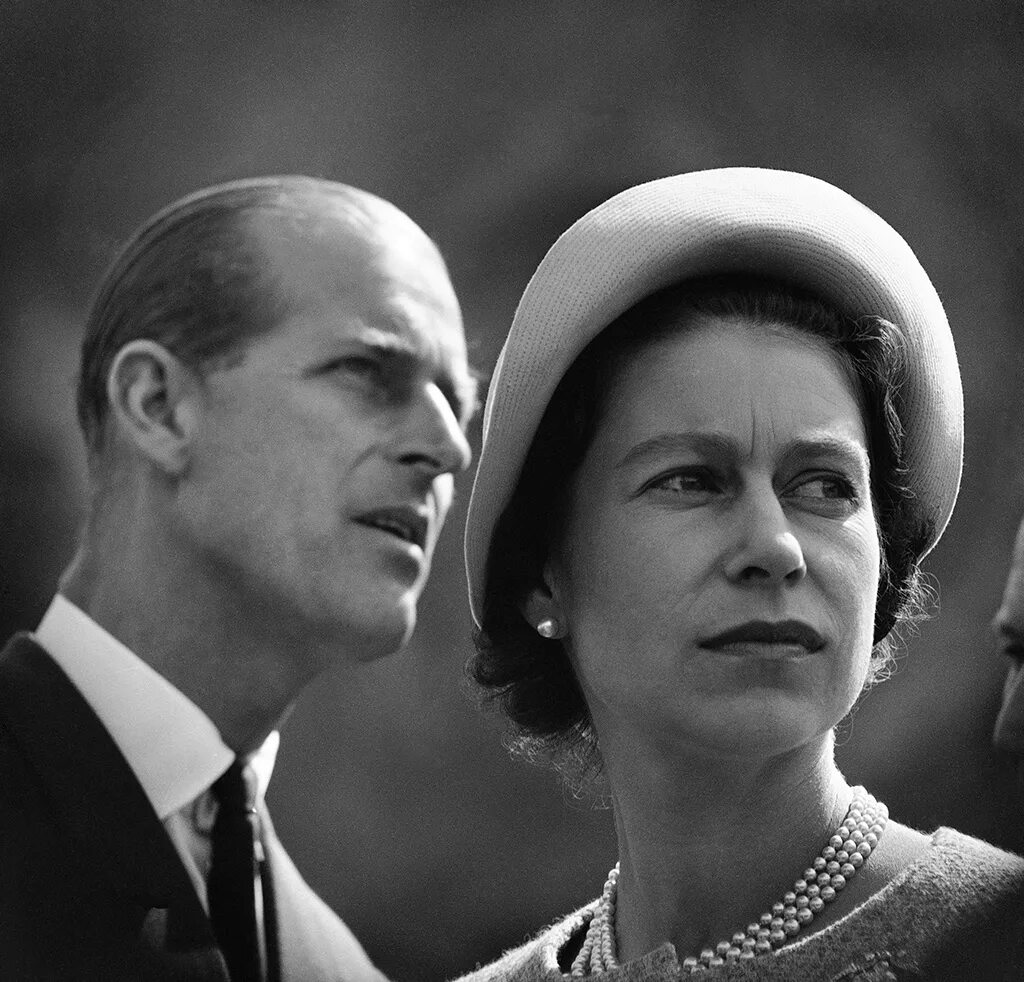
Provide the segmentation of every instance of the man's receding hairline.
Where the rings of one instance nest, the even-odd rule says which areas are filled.
[[[202,311],[185,312],[187,331],[175,336],[168,311],[180,307],[189,282],[199,283],[198,289],[228,290],[234,304],[255,304],[264,313],[291,303],[281,289],[270,240],[278,235],[314,245],[321,236],[342,234],[371,248],[386,248],[389,238],[430,254],[451,283],[446,264],[438,247],[426,232],[396,205],[374,193],[339,182],[302,175],[275,175],[240,179],[206,187],[180,197],[156,212],[127,239],[103,276],[91,304],[79,363],[76,399],[79,419],[89,452],[100,449],[109,406],[105,393],[105,378],[116,352],[134,337],[149,336],[163,344],[174,342],[173,353],[190,352],[199,360],[226,348],[241,350],[260,330],[238,331],[233,342],[217,332],[213,346],[197,344],[193,321],[208,316]],[[155,288],[167,293],[160,310],[147,306]],[[197,260],[200,276],[190,274],[190,251]],[[248,284],[239,284],[239,277],[248,277]]]
[[[309,179],[310,183],[282,185],[280,198],[256,201],[241,217],[247,228],[260,234],[298,217],[301,230],[315,233],[321,230],[340,226],[365,239],[370,239],[389,229],[400,230],[426,243],[440,257],[440,249],[426,232],[398,206],[371,192],[334,182]]]
[[[244,237],[260,264],[258,289],[272,292],[276,301],[291,307],[295,298],[288,296],[278,280],[275,251],[288,248],[280,240],[274,241],[275,236],[293,230],[297,240],[314,247],[320,234],[343,231],[348,239],[373,249],[387,247],[390,232],[396,232],[426,248],[451,288],[450,271],[437,243],[408,215],[397,206],[371,192],[334,182],[324,182],[305,187],[277,201],[259,201],[236,216],[236,228]]]

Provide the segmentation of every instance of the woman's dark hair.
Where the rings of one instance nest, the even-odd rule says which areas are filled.
[[[900,393],[906,371],[904,338],[898,326],[875,316],[849,317],[809,293],[782,283],[745,275],[723,275],[687,281],[652,294],[621,315],[587,346],[562,378],[538,427],[514,493],[496,525],[488,556],[481,627],[476,636],[477,652],[468,665],[470,675],[503,710],[512,725],[516,750],[554,760],[567,776],[578,779],[598,769],[600,760],[588,708],[562,643],[540,637],[522,614],[522,602],[542,580],[542,570],[565,519],[569,488],[602,419],[605,395],[621,366],[637,351],[683,329],[699,317],[744,318],[764,325],[781,323],[825,340],[839,353],[859,394],[868,436],[872,492],[882,555],[869,683],[881,678],[891,667],[893,630],[922,616],[924,592],[918,561],[930,529],[911,509],[912,495],[905,483]]]

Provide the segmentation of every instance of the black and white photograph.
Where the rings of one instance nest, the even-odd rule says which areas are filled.
[[[499,3],[314,0],[7,0],[0,16],[0,982],[677,982],[1019,982],[1024,973],[1024,16],[1019,4],[570,0]]]

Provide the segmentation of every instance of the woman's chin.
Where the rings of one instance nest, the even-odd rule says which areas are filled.
[[[837,705],[833,711],[818,698],[773,688],[707,698],[698,706],[690,706],[666,726],[666,731],[675,733],[671,741],[677,743],[678,752],[685,753],[687,748],[694,748],[699,755],[747,760],[772,758],[818,743],[842,718],[847,710]]]

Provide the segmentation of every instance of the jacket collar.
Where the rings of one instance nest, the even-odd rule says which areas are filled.
[[[16,635],[0,655],[0,718],[21,746],[51,802],[56,817],[89,858],[89,864],[109,880],[112,886],[144,907],[173,909],[172,928],[175,935],[211,935],[210,926],[180,859],[136,777],[99,719],[56,663],[27,635]]]

